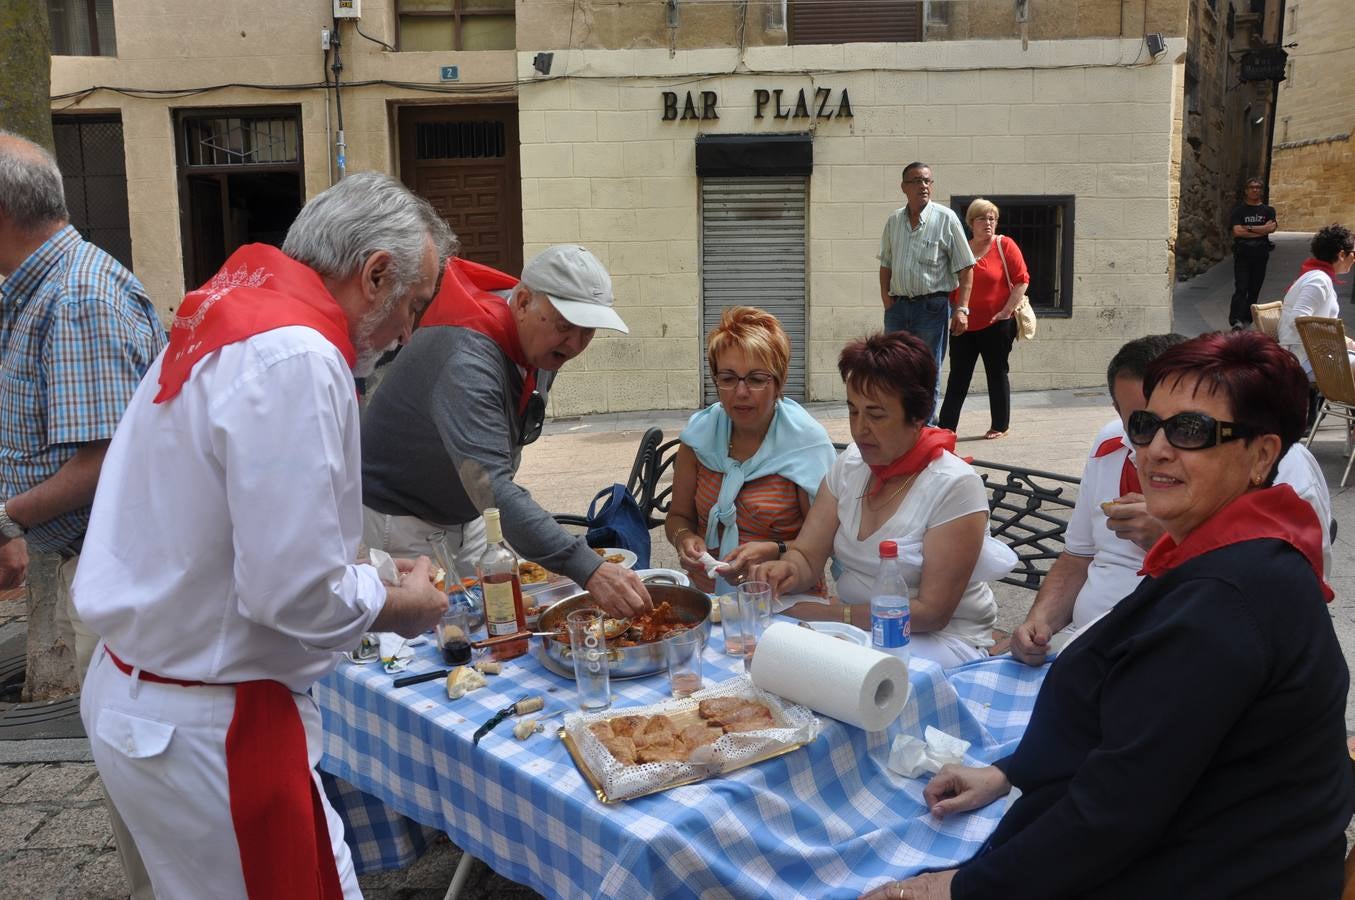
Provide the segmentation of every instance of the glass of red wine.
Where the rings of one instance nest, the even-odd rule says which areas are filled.
[[[472,657],[472,651],[469,634],[469,612],[464,604],[452,604],[441,618],[437,628],[437,642],[444,661],[449,666],[460,666],[469,664]]]

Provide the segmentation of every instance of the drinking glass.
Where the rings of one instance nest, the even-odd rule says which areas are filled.
[[[745,582],[738,587],[738,603],[740,611],[744,665],[746,671],[751,669],[752,661],[757,643],[769,622],[772,592],[769,584],[765,582]]]
[[[718,599],[721,621],[725,644],[725,653],[732,656],[742,656],[744,652],[742,633],[742,623],[738,597],[737,593],[721,594]]]
[[[466,605],[454,602],[442,616],[437,627],[437,643],[445,664],[449,666],[462,666],[470,663],[472,656],[469,634],[469,612]]]
[[[607,709],[611,704],[608,658],[605,640],[604,613],[596,608],[572,611],[566,618],[566,626],[569,636],[580,708],[586,712]]]
[[[678,698],[686,697],[700,690],[703,682],[702,655],[704,644],[702,635],[699,629],[690,629],[667,636],[664,641],[672,697]]]

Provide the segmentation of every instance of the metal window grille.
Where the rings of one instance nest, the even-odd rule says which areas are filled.
[[[53,55],[86,56],[117,56],[117,49],[114,19],[113,0],[47,0]]]
[[[851,3],[844,0],[788,0],[789,44],[826,44],[856,42],[915,42],[923,40],[923,0],[879,0],[863,3]]]
[[[1073,196],[988,196],[1000,209],[999,232],[1014,241],[1021,250],[1031,277],[1028,293],[1033,307],[1045,314],[1063,317],[1072,315],[1073,254],[1074,216],[1075,205]],[[951,207],[963,220],[969,205],[975,197],[952,197]]]
[[[189,167],[205,167],[296,163],[299,159],[298,122],[295,116],[260,117],[244,116],[206,116],[185,118],[183,132],[183,161]]]
[[[423,160],[481,158],[503,158],[507,152],[504,122],[491,120],[483,121],[418,123],[415,127],[415,145],[416,159]]]
[[[122,123],[118,116],[56,116],[53,120],[56,155],[62,175],[70,221],[87,240],[103,249],[128,268],[132,268],[132,259]]]

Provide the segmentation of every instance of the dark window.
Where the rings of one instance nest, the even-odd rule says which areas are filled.
[[[187,110],[176,113],[181,227],[183,236],[185,284],[190,290],[206,282],[240,245],[257,242],[280,246],[304,199],[302,151],[298,108],[291,106],[247,109]]]
[[[506,156],[505,127],[501,120],[486,121],[420,122],[415,124],[415,159],[420,160],[497,158]]]
[[[516,48],[515,19],[515,0],[396,0],[396,14],[398,30],[397,45],[403,51],[472,50],[511,50]]]
[[[62,173],[65,195],[71,223],[85,239],[103,249],[129,269],[133,268],[131,247],[122,120],[116,116],[53,116],[53,127],[57,160]]]
[[[1021,250],[1031,277],[1028,293],[1033,307],[1044,314],[1060,317],[1071,317],[1074,258],[1074,218],[1075,198],[1070,195],[1044,196],[990,196],[986,198],[999,207],[998,232],[1014,241]],[[968,206],[975,198],[971,196],[952,196],[951,207],[963,221]]]
[[[84,56],[116,56],[117,50],[114,22],[113,0],[47,0],[53,55]]]
[[[866,2],[851,2],[847,0],[789,0],[789,43],[794,44],[827,44],[857,42],[914,42],[923,40],[923,2],[919,0],[870,0]]]

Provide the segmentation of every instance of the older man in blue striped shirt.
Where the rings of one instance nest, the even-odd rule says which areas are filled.
[[[48,659],[60,661],[63,647],[75,650],[69,661],[82,681],[98,639],[82,626],[71,601],[71,586],[106,448],[127,404],[145,372],[165,344],[164,330],[139,280],[110,255],[84,240],[69,223],[61,173],[49,152],[22,137],[0,130],[0,317],[0,589],[28,581],[30,648],[41,632],[38,619],[52,614],[57,632],[43,652]],[[130,837],[110,804],[110,817],[132,896],[138,900],[154,895]]]
[[[940,404],[940,367],[944,359],[948,332],[956,335],[966,331],[974,260],[960,219],[948,207],[930,203],[934,182],[931,168],[922,162],[911,162],[903,170],[901,187],[908,203],[887,219],[881,239],[879,279],[886,331],[908,330],[931,348],[937,363],[937,382],[934,386],[934,404],[929,420],[934,425]],[[950,303],[950,293],[956,292],[956,303]]]

